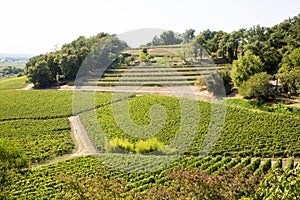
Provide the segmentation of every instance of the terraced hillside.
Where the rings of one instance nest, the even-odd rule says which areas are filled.
[[[216,66],[210,65],[202,65],[176,66],[170,66],[159,64],[145,64],[143,65],[135,66],[128,68],[111,68],[107,69],[98,83],[99,86],[180,86],[193,85],[199,76],[206,76],[217,71],[221,68]]]

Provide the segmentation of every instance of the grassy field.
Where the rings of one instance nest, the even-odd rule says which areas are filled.
[[[0,78],[0,90],[4,90],[19,89],[23,88],[29,83],[26,83],[26,77],[24,76],[20,77],[18,77],[6,78],[7,77]]]

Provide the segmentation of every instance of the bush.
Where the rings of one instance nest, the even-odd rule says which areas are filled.
[[[122,150],[129,152],[134,152],[134,144],[130,143],[128,139],[122,140],[124,139],[116,138],[114,139],[110,142],[107,143],[106,150],[109,152],[115,153],[119,153],[123,152],[124,153]]]
[[[259,184],[261,177],[252,175],[251,171],[244,169],[229,169],[228,171],[224,171],[221,175],[215,174],[209,175],[202,171],[198,169],[191,168],[187,170],[180,168],[174,168],[172,171],[166,172],[166,175],[170,181],[170,185],[168,186],[157,185],[145,193],[136,195],[134,199],[161,199],[163,196],[163,199],[225,199],[240,199],[246,196],[252,196]]]
[[[108,152],[115,153],[123,153],[128,152],[133,153],[135,152],[139,154],[145,153],[149,153],[161,149],[164,145],[155,138],[150,138],[146,140],[141,140],[139,141],[135,144],[131,143],[128,139],[124,139],[116,138],[106,143],[106,149]],[[170,152],[173,149],[169,149]]]
[[[270,90],[269,92],[270,86],[269,80],[271,79],[271,76],[269,75],[265,72],[260,72],[262,73],[258,73],[250,77],[250,79],[242,83],[240,87],[238,89],[239,93],[243,96],[251,98],[252,97],[256,98],[259,102],[265,101],[270,95]]]
[[[140,154],[143,153],[147,153],[159,150],[159,148],[160,150],[163,146],[164,145],[155,138],[150,138],[144,141],[142,140],[138,142],[135,146],[136,147],[135,149],[136,153]]]

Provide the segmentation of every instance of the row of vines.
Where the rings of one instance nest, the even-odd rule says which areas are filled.
[[[29,170],[15,176],[14,183],[6,188],[8,197],[12,198],[45,199],[61,198],[65,196],[74,197],[80,192],[74,188],[78,187],[85,187],[79,183],[89,180],[102,180],[101,184],[105,185],[106,181],[110,181],[123,180],[119,182],[113,182],[119,187],[123,189],[115,196],[120,198],[141,197],[151,194],[156,195],[153,191],[154,188],[167,187],[172,189],[176,189],[175,185],[177,173],[185,173],[185,176],[192,172],[203,178],[208,177],[212,179],[226,177],[228,178],[233,175],[237,177],[243,177],[244,181],[251,183],[254,188],[250,188],[246,189],[246,185],[241,184],[239,187],[244,187],[241,191],[248,191],[247,196],[265,196],[261,191],[264,186],[260,184],[260,179],[262,184],[266,181],[271,182],[270,177],[274,170],[281,170],[296,169],[291,159],[288,168],[282,168],[282,159],[277,159],[276,163],[272,165],[269,159],[263,161],[259,158],[243,158],[237,157],[235,158],[218,156],[214,157],[185,156],[177,158],[172,162],[150,170],[157,162],[163,162],[166,158],[151,156],[116,154],[82,157],[43,167]],[[73,188],[69,183],[70,178],[74,180],[73,184],[78,184]],[[93,184],[97,186],[98,182],[86,182],[92,188]],[[106,191],[115,190],[110,186],[106,188],[101,188]],[[235,191],[236,195],[240,197],[246,195]],[[130,173],[133,167],[135,167],[136,172]],[[235,190],[233,186],[228,192],[232,192]],[[184,177],[188,179],[193,177]],[[88,193],[93,191],[84,191]],[[255,190],[252,189],[257,189],[257,195]],[[268,179],[264,179],[265,175]]]

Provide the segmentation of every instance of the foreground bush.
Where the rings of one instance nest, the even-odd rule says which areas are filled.
[[[295,168],[291,167],[294,169],[286,168],[288,169],[277,168],[275,169],[262,181],[260,186],[256,193],[255,199],[259,200],[262,199],[276,200],[281,199],[300,199],[300,171]]]
[[[228,199],[232,200],[235,199],[239,199],[245,197],[253,196],[257,188],[262,177],[252,175],[252,172],[246,169],[231,169],[220,174],[215,174],[209,175],[202,171],[201,170],[192,168],[187,170],[180,168],[176,168],[166,174],[166,175],[170,180],[170,185],[158,185],[150,190],[145,194],[139,194],[135,195],[135,198],[140,199],[161,199],[163,196],[163,199],[198,199],[217,200]]]

